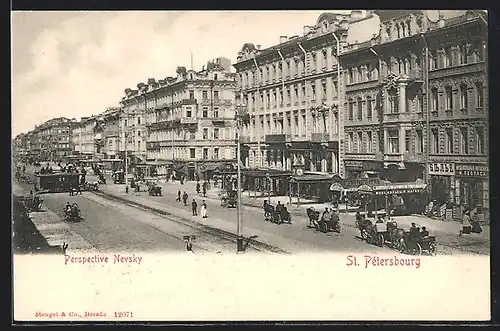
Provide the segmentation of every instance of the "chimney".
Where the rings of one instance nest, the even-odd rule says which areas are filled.
[[[303,29],[303,35],[305,36],[311,32],[311,28],[308,26],[304,26]]]
[[[256,45],[257,50],[260,50],[261,46],[262,45]]]
[[[280,36],[279,41],[280,44],[287,42],[288,39],[287,36]]]

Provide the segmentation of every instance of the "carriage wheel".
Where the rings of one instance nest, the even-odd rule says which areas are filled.
[[[364,229],[362,230],[360,230],[361,235],[361,239],[366,241],[368,237],[367,231]]]
[[[417,243],[415,248],[416,250],[416,255],[421,255],[422,253],[422,248],[420,244],[418,243]]]
[[[385,239],[383,235],[382,234],[378,234],[377,238],[378,240],[378,246],[383,247],[385,242]]]
[[[326,222],[321,222],[320,225],[320,231],[324,233],[327,233],[327,226]]]
[[[429,247],[429,251],[430,255],[435,256],[437,255],[437,248],[435,243],[431,243]]]
[[[400,253],[404,253],[408,250],[407,249],[405,241],[401,241],[399,245],[399,251]]]

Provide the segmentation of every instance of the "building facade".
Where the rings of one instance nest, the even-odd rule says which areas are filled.
[[[346,138],[344,166],[347,178],[358,177],[362,171],[372,170],[379,172],[382,178],[395,182],[413,181],[420,179],[428,183],[431,198],[440,203],[451,203],[473,207],[488,207],[488,127],[487,22],[483,12],[475,11],[384,10],[374,12],[380,23],[379,31],[372,38],[346,48],[340,58],[342,69],[341,83],[345,86],[341,104],[344,110],[344,125]]]
[[[339,105],[338,67],[337,54],[346,42],[350,25],[367,18],[367,12],[354,11],[349,15],[326,13],[321,15],[314,26],[304,26],[304,36],[280,37],[279,44],[263,50],[251,43],[245,43],[238,55],[238,62],[233,66],[237,69],[239,94],[237,103],[246,104],[250,117],[250,125],[242,130],[242,140],[248,148],[244,164],[251,169],[263,167],[287,171],[295,171],[295,167],[303,167],[305,171],[325,173],[341,173],[339,147],[343,130]]]
[[[64,160],[72,154],[73,147],[72,144],[72,132],[74,127],[78,125],[76,119],[70,119],[61,117],[52,119],[34,128],[34,130],[29,133],[29,149],[32,159],[42,161],[48,160],[59,161]]]
[[[171,77],[157,81],[150,79],[140,92],[144,97],[146,109],[145,116],[145,123],[148,129],[147,154],[147,162],[153,172],[161,176],[180,173],[190,179],[209,177],[215,169],[226,163],[234,163],[236,158],[235,145],[234,105],[236,82],[235,75],[228,72],[218,65],[214,64],[210,68],[198,72],[181,67],[177,68],[177,77]]]

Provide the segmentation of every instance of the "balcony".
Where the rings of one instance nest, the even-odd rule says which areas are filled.
[[[311,136],[311,141],[314,142],[328,142],[330,138],[329,135],[329,133],[312,133]]]
[[[184,118],[181,118],[180,121],[181,124],[197,124],[198,122],[198,118],[194,117],[188,117]]]
[[[457,76],[475,73],[484,71],[484,62],[477,62],[455,66],[443,68],[436,69],[429,71],[429,79],[435,79],[452,76]]]
[[[403,162],[403,154],[401,153],[385,153],[384,155],[384,159],[382,159],[386,162]]]
[[[408,75],[409,80],[416,83],[423,83],[423,74],[421,69],[419,68],[414,68],[416,69],[411,69]]]
[[[278,144],[283,143],[283,145],[286,141],[286,137],[285,134],[271,134],[265,136],[265,142],[271,144]]]
[[[404,153],[403,156],[403,161],[406,162],[421,163],[425,162],[425,159],[423,153]]]

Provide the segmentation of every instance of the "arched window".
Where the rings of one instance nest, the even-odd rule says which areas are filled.
[[[354,100],[350,99],[348,101],[348,120],[353,120],[353,101]]]
[[[357,99],[357,117],[359,121],[362,121],[363,117],[362,104],[362,99],[363,98],[359,97]]]
[[[467,89],[467,85],[464,83],[463,82],[460,86],[460,109],[467,109],[468,107],[468,100]]]

